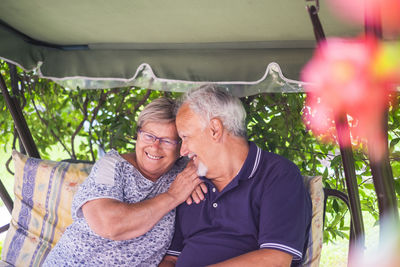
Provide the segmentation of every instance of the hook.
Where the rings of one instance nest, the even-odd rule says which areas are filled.
[[[318,13],[320,8],[319,4],[319,0],[305,0],[306,2],[315,2],[315,6],[314,4],[315,8],[314,15]],[[306,7],[307,9],[308,10],[311,8],[309,7],[313,5],[310,3],[309,5],[308,3]]]

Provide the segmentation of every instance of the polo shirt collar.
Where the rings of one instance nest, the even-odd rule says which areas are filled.
[[[262,150],[254,143],[249,141],[249,152],[245,161],[242,167],[237,176],[240,180],[253,178],[258,168],[260,163],[261,155]]]

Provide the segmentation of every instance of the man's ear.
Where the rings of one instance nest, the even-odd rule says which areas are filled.
[[[219,141],[222,136],[224,128],[222,123],[220,119],[218,118],[214,118],[210,120],[210,128],[211,134],[213,139]]]

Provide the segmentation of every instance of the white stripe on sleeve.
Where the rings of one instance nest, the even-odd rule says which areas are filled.
[[[276,243],[264,243],[260,245],[260,248],[273,248],[285,251],[293,255],[294,255],[294,260],[300,260],[302,257],[302,252],[299,251],[288,246]]]
[[[178,256],[182,253],[180,252],[171,250],[167,250],[166,253],[166,254],[176,256]]]

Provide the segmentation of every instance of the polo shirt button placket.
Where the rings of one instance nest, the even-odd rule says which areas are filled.
[[[216,208],[218,207],[218,204],[217,203],[213,203],[213,207]]]
[[[214,188],[216,187],[212,188],[212,192],[215,193],[216,192],[216,188]]]

